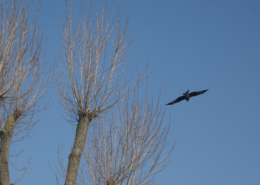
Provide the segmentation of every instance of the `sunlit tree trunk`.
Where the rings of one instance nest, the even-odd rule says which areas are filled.
[[[70,155],[69,156],[69,162],[66,180],[66,184],[70,185],[75,184],[76,184],[77,178],[77,173],[80,162],[84,147],[86,139],[88,128],[91,121],[91,120],[89,117],[85,116],[81,116],[77,126],[76,134],[74,143],[72,151]]]
[[[5,125],[5,130],[0,133],[1,139],[0,158],[0,184],[7,185],[7,184],[9,185],[10,184],[9,165],[9,153],[11,142],[13,136],[13,132],[15,124],[15,123],[17,120],[17,115],[13,114],[7,118]]]

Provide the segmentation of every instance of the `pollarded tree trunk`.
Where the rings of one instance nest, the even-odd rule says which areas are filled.
[[[11,141],[16,120],[18,119],[18,116],[16,114],[12,114],[14,115],[9,116],[6,121],[5,128],[4,130],[1,130],[0,137],[1,137],[0,152],[0,185],[10,185],[9,165],[9,153]]]
[[[84,114],[84,115],[81,116],[78,122],[74,144],[71,154],[69,156],[69,164],[68,166],[66,180],[65,185],[75,185],[77,180],[77,174],[80,162],[84,147],[86,139],[89,123],[90,123],[92,118]]]

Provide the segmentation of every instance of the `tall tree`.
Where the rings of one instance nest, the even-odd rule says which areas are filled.
[[[42,37],[39,32],[37,21],[40,5],[37,9],[36,14],[31,17],[31,8],[29,0],[10,0],[1,0],[1,10],[0,45],[0,125],[0,147],[0,185],[10,185],[9,164],[9,152],[11,143],[25,138],[32,127],[37,122],[32,120],[34,114],[43,109],[38,107],[38,102],[44,95],[49,84],[48,80],[43,83],[42,80],[44,62],[41,57],[42,49],[43,46]]]
[[[128,40],[126,36],[128,17],[123,30],[121,29],[120,14],[119,8],[117,14],[117,23],[115,33],[113,24],[111,25],[109,21],[105,1],[103,3],[101,15],[95,8],[93,19],[91,5],[87,16],[86,17],[84,1],[81,1],[81,8],[77,19],[73,18],[73,4],[71,0],[69,4],[66,0],[66,18],[61,24],[61,62],[62,76],[57,78],[58,90],[59,98],[63,108],[72,121],[76,123],[76,129],[74,145],[70,154],[68,166],[60,163],[62,168],[65,180],[65,185],[75,185],[77,182],[79,168],[85,145],[88,142],[85,153],[85,159],[92,174],[88,176],[92,184],[104,184],[108,185],[125,183],[130,184],[138,184],[143,183],[147,184],[152,181],[155,174],[167,165],[172,148],[162,161],[159,160],[162,152],[166,145],[168,133],[168,128],[162,131],[162,123],[163,117],[158,105],[153,109],[151,104],[145,101],[144,104],[140,103],[138,97],[139,83],[142,77],[138,76],[137,80],[132,87],[129,87],[124,77],[124,63],[129,52],[128,50],[132,40]],[[149,170],[145,173],[144,166],[151,160],[152,164]],[[88,133],[89,124],[93,122],[93,132]],[[108,121],[108,120],[115,115],[119,118],[113,122]],[[130,94],[136,96],[135,102],[131,102]]]
[[[126,59],[131,41],[127,39],[126,34],[128,17],[123,30],[121,30],[120,13],[118,9],[117,26],[115,39],[113,36],[114,31],[113,26],[109,23],[105,1],[103,1],[103,7],[101,15],[96,11],[94,19],[91,15],[91,7],[87,18],[85,15],[84,1],[82,1],[82,7],[76,23],[73,17],[73,4],[71,0],[69,5],[67,0],[66,1],[66,19],[61,23],[62,47],[61,51],[62,61],[62,77],[58,77],[58,92],[62,106],[65,111],[77,124],[74,144],[71,152],[69,156],[69,162],[66,175],[65,185],[76,185],[78,170],[84,147],[90,122],[104,111],[107,111],[124,100],[126,92],[127,94],[126,82],[123,78],[123,65]]]

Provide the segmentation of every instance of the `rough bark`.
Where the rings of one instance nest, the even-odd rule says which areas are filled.
[[[0,185],[10,185],[10,181],[9,166],[9,153],[11,141],[16,120],[18,119],[17,115],[12,115],[8,117],[5,125],[5,129],[1,131],[0,138],[1,136],[1,140],[0,157]]]
[[[87,134],[89,123],[91,122],[91,118],[87,116],[83,115],[84,116],[81,116],[78,122],[74,144],[71,154],[69,156],[69,164],[68,166],[66,180],[65,185],[75,185],[77,180],[77,175],[80,162],[81,158],[84,148]]]

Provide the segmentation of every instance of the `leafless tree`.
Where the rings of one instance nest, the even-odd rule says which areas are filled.
[[[80,181],[82,184],[105,185],[121,185],[125,184],[129,185],[146,184],[154,184],[155,175],[163,169],[169,164],[172,150],[174,145],[169,147],[167,152],[162,156],[161,155],[166,146],[168,145],[167,140],[170,125],[163,126],[163,121],[164,113],[159,107],[159,101],[154,105],[150,103],[147,97],[139,98],[139,91],[137,87],[134,93],[127,97],[123,104],[117,106],[114,110],[113,114],[110,113],[100,118],[95,119],[93,127],[89,133],[87,139],[86,149],[84,153],[84,158],[87,164],[83,166]]]
[[[162,120],[157,106],[155,110],[152,109],[151,104],[145,102],[143,111],[140,104],[134,105],[130,113],[126,114],[129,104],[129,93],[135,89],[141,78],[140,76],[131,88],[128,87],[124,72],[124,64],[129,52],[129,47],[132,41],[126,38],[128,17],[123,30],[121,29],[120,12],[118,8],[117,23],[115,33],[113,24],[109,22],[105,1],[103,1],[102,11],[100,15],[96,9],[93,11],[90,6],[88,15],[86,17],[84,1],[81,1],[81,7],[79,15],[76,20],[73,16],[73,3],[66,0],[66,16],[64,21],[60,23],[62,36],[61,43],[61,60],[60,67],[62,71],[62,75],[57,78],[59,99],[65,112],[69,117],[68,121],[76,123],[75,141],[69,157],[68,167],[61,160],[60,163],[62,170],[61,174],[65,179],[65,185],[75,185],[77,182],[79,168],[87,137],[90,123],[93,123],[97,133],[104,133],[104,127],[108,125],[107,119],[117,106],[120,115],[121,103],[125,102],[124,113],[127,117],[121,117],[116,122],[118,128],[113,126],[111,132],[120,129],[120,134],[126,134],[125,138],[121,138],[121,142],[126,142],[127,137],[134,140],[132,144],[127,143],[127,148],[120,148],[126,150],[121,159],[132,160],[132,162],[122,162],[119,170],[115,168],[100,179],[100,174],[96,177],[101,181],[92,180],[96,183],[101,182],[109,184],[125,182],[127,178],[130,183],[151,182],[150,177],[157,172],[155,169],[160,170],[156,168],[162,162],[158,160],[165,145],[168,132],[167,129],[160,133],[161,129]],[[149,160],[153,161],[151,168],[146,174],[138,174]],[[86,155],[87,162],[91,163],[90,150],[95,149],[88,146]],[[90,141],[86,141],[89,143],[94,142],[90,135]],[[123,146],[115,142],[114,145],[118,144],[118,149]],[[111,140],[109,141],[114,142],[114,138],[110,134]],[[92,10],[96,16],[92,17]],[[97,167],[90,165],[90,169]],[[97,163],[102,165],[102,160]],[[144,115],[137,115],[142,113],[144,110]],[[131,118],[134,114],[137,118]],[[114,176],[117,171],[117,178]],[[95,152],[100,152],[96,148]],[[119,164],[115,160],[114,164]],[[139,145],[144,148],[138,148]],[[167,165],[167,162],[161,166]],[[132,137],[139,136],[135,139]],[[102,159],[100,155],[98,159]],[[96,171],[93,175],[97,175]],[[63,184],[61,180],[58,181]]]
[[[76,185],[78,169],[82,155],[90,122],[103,112],[108,110],[117,105],[124,100],[127,89],[125,88],[127,83],[124,79],[123,68],[131,41],[127,39],[126,34],[128,17],[123,31],[121,30],[120,13],[118,9],[117,27],[115,39],[113,36],[113,25],[109,24],[107,9],[104,1],[101,16],[96,10],[94,18],[92,16],[92,10],[90,7],[88,16],[85,16],[85,10],[84,1],[82,1],[81,8],[76,24],[73,18],[73,4],[71,0],[70,3],[66,0],[66,18],[61,24],[61,32],[62,38],[61,40],[62,76],[58,78],[58,92],[63,109],[71,119],[77,123],[74,145],[69,158],[69,162],[66,175],[65,185]]]
[[[44,64],[42,50],[43,44],[42,37],[39,33],[39,28],[37,22],[37,18],[39,13],[40,3],[39,4],[35,15],[31,18],[32,3],[28,0],[1,0],[1,10],[0,45],[0,117],[0,172],[0,185],[10,185],[9,164],[9,152],[11,143],[18,141],[26,137],[32,127],[37,122],[32,120],[34,114],[45,108],[45,107],[40,108],[38,103],[45,93],[50,81],[42,82]],[[17,182],[22,179],[17,179],[15,183]]]

